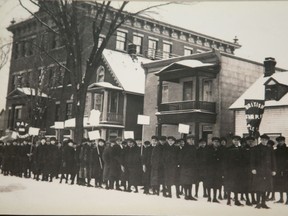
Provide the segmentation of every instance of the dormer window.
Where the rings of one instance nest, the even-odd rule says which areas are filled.
[[[105,74],[105,69],[101,64],[97,70],[97,75],[96,82],[104,82]]]
[[[265,100],[267,101],[272,100],[279,101],[288,91],[288,86],[285,85],[280,83],[276,80],[272,78],[270,78],[264,83],[265,87]]]

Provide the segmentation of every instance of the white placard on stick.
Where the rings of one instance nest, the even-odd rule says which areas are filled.
[[[101,112],[98,110],[93,109],[90,111],[90,115],[88,121],[91,127],[92,126],[97,126],[99,125]]]
[[[178,132],[181,133],[185,134],[189,134],[190,126],[190,125],[183,124],[179,124],[178,127]]]
[[[39,134],[40,128],[29,127],[29,129],[28,134],[34,136],[38,136]]]
[[[100,133],[99,130],[94,130],[96,131],[89,131],[88,134],[90,140],[94,140],[102,138],[100,137]]]
[[[134,131],[124,131],[124,138],[127,139],[131,139],[129,138],[134,139]]]
[[[149,125],[150,123],[150,116],[140,115],[138,115],[137,122],[137,124],[142,125]]]
[[[55,123],[54,126],[55,124],[55,129],[64,129],[64,122],[55,122]]]
[[[13,139],[17,139],[18,135],[18,133],[14,131],[13,131],[11,135],[12,140]]]

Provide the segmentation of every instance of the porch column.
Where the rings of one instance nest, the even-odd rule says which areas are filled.
[[[157,98],[157,102],[158,112],[160,107],[160,106],[162,102],[162,95],[163,81],[159,79],[158,84]]]
[[[199,109],[200,92],[200,86],[199,75],[197,71],[196,73],[196,84],[195,86],[196,90],[195,99],[195,103],[196,109]]]
[[[108,103],[108,96],[109,98],[108,91],[106,90],[104,90],[103,106],[102,117],[102,121],[107,121]]]

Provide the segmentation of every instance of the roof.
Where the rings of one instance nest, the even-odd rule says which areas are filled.
[[[232,109],[239,109],[244,108],[245,99],[249,99],[264,100],[265,98],[265,87],[264,83],[268,80],[272,78],[278,82],[285,85],[288,85],[288,71],[284,72],[275,72],[272,76],[266,77],[262,76],[245,91],[229,108]],[[265,101],[265,107],[282,106],[288,106],[288,93],[287,93],[278,101]]]
[[[24,94],[28,96],[35,96],[36,94],[36,93],[35,89],[26,87],[21,87],[23,88],[17,88],[15,89],[11,92],[9,94],[7,97],[8,97],[15,94],[15,92],[19,92]],[[48,96],[48,95],[42,92],[38,91],[37,94],[37,96],[43,97],[47,98]]]
[[[92,84],[88,86],[88,90],[89,89],[100,87],[111,89],[118,90],[123,90],[123,89],[113,85],[111,83],[105,82],[95,82],[97,83],[92,83]]]
[[[103,51],[103,55],[106,60],[108,65],[116,77],[124,91],[140,94],[144,94],[145,84],[145,72],[141,65],[143,63],[147,63],[151,61],[151,60],[141,57],[136,57],[138,58],[133,60],[131,56],[129,54],[110,50],[106,49]]]

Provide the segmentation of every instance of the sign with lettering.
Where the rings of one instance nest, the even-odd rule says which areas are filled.
[[[149,125],[150,123],[150,116],[140,115],[138,115],[137,122],[137,124],[142,125]]]
[[[132,131],[124,131],[124,138],[127,139],[131,139],[129,138],[134,139],[134,132]]]
[[[183,124],[179,124],[178,127],[178,132],[181,133],[185,134],[189,134],[190,126],[190,125]]]
[[[245,98],[245,111],[247,127],[248,131],[250,136],[255,136],[253,137],[258,138],[259,136],[259,128],[262,118],[264,112],[265,102],[264,100],[246,100]]]

